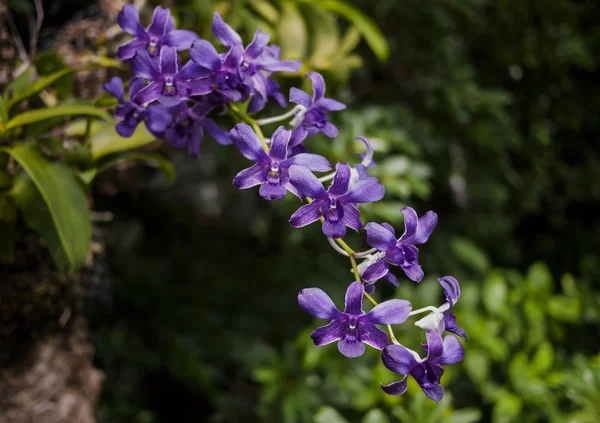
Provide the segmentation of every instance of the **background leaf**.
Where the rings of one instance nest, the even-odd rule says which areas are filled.
[[[95,161],[109,154],[137,148],[155,141],[155,138],[144,126],[140,125],[132,136],[127,138],[120,136],[116,131],[113,126],[107,126],[103,129],[99,130],[90,140],[90,145],[92,156]]]
[[[36,195],[21,177],[19,184],[15,184],[12,194],[17,202],[21,205],[29,223],[34,222],[32,228],[41,233],[47,243],[51,253],[59,268],[64,270],[68,267],[75,270],[83,266],[88,253],[91,241],[91,226],[87,198],[74,174],[62,163],[50,161],[41,154],[37,146],[32,143],[22,143],[6,150],[23,168],[34,184],[47,209],[43,210]]]
[[[109,121],[113,120],[111,115],[106,111],[90,105],[62,105],[52,108],[47,108],[32,110],[19,114],[9,121],[4,130],[6,130],[53,118],[64,116],[85,115],[94,116]]]

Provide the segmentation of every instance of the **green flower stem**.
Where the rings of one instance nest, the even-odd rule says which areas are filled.
[[[233,117],[242,122],[249,124],[253,129],[257,135],[262,145],[264,151],[267,153],[269,152],[269,146],[266,141],[261,129],[256,120],[251,117],[245,112],[240,109],[236,104],[230,103],[229,110]]]

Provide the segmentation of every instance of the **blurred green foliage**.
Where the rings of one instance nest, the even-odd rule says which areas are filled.
[[[314,348],[308,335],[319,324],[296,307],[296,293],[305,286],[320,286],[339,302],[351,277],[347,262],[330,249],[316,226],[292,231],[286,220],[299,203],[291,198],[268,205],[252,191],[235,192],[230,179],[248,163],[231,149],[205,144],[198,162],[176,153],[171,156],[180,177],[173,186],[146,169],[132,169],[119,176],[105,170],[124,161],[139,159],[158,168],[173,180],[174,166],[161,156],[126,152],[153,141],[142,128],[132,139],[119,139],[102,109],[108,98],[84,102],[71,96],[69,79],[78,69],[69,68],[52,52],[42,51],[35,60],[37,75],[27,69],[0,97],[0,141],[7,149],[0,156],[0,259],[10,263],[18,204],[31,227],[42,218],[54,215],[45,243],[56,246],[61,221],[74,206],[58,206],[45,195],[54,176],[77,196],[92,195],[96,209],[113,211],[116,221],[102,225],[108,242],[110,276],[88,306],[98,364],[107,375],[99,412],[100,422],[153,422],[174,421],[320,423],[450,422],[600,422],[600,358],[597,339],[600,333],[600,219],[597,213],[600,195],[599,54],[598,9],[595,1],[439,0],[434,2],[383,0],[323,1],[297,0],[193,0],[172,4],[182,28],[195,30],[209,38],[212,13],[218,10],[249,39],[258,26],[282,46],[284,57],[304,60],[300,74],[316,69],[328,77],[328,95],[345,101],[350,109],[335,117],[341,135],[333,141],[315,136],[308,148],[335,161],[357,160],[364,147],[353,139],[362,134],[374,141],[377,166],[372,171],[386,186],[386,201],[364,207],[365,218],[402,225],[401,207],[410,204],[421,214],[433,208],[441,221],[420,255],[427,277],[418,287],[406,281],[396,291],[381,281],[376,296],[409,298],[417,308],[443,298],[434,277],[452,273],[461,282],[463,294],[454,312],[469,336],[464,363],[448,368],[442,382],[448,394],[438,406],[427,399],[412,380],[404,397],[387,397],[377,385],[396,380],[371,349],[362,359],[346,360],[332,347]],[[13,174],[8,154],[14,146],[35,141],[44,155],[29,154],[55,171],[49,179]],[[422,340],[409,323],[398,330],[399,341],[416,348]],[[108,58],[100,57],[88,66],[115,66]],[[21,102],[36,98],[29,112],[18,107]],[[367,247],[358,235],[350,234],[354,245]],[[60,139],[49,130],[64,126]],[[14,156],[27,172],[28,160]],[[110,196],[101,187],[119,186]]]

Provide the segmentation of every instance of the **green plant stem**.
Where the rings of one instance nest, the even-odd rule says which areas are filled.
[[[229,109],[232,115],[240,121],[244,122],[250,125],[253,129],[257,135],[262,145],[264,151],[267,153],[269,152],[269,145],[266,143],[265,138],[256,120],[249,116],[247,114],[234,104],[230,104]]]

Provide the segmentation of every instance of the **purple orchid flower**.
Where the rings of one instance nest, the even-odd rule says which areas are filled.
[[[311,203],[301,207],[290,217],[290,224],[297,228],[305,226],[317,220],[323,216],[324,220],[322,226],[323,233],[330,238],[341,238],[345,235],[347,226],[357,231],[364,226],[356,204],[378,201],[384,197],[384,188],[375,177],[357,181],[350,190],[351,167],[346,163],[338,163],[332,184],[326,192],[321,182],[307,169],[303,167],[294,167],[290,169],[290,176],[291,182],[302,195],[312,199]]]
[[[386,368],[405,377],[400,381],[386,385],[382,385],[382,390],[391,395],[401,395],[407,390],[407,375],[411,375],[429,398],[438,403],[443,398],[444,390],[440,384],[440,380],[444,372],[442,365],[453,364],[462,360],[464,356],[464,348],[455,336],[449,335],[442,340],[441,335],[435,331],[426,331],[427,344],[423,347],[429,352],[425,359],[421,359],[416,352],[409,350],[401,345],[390,345],[384,348],[382,355],[382,361]]]
[[[186,30],[174,30],[174,19],[170,14],[170,10],[159,7],[155,7],[153,15],[152,22],[145,30],[141,25],[138,12],[134,5],[125,5],[118,16],[118,23],[124,31],[136,37],[118,48],[117,56],[122,60],[132,58],[138,49],[144,49],[153,57],[158,55],[163,46],[172,46],[178,51],[189,49],[193,42],[199,38],[194,32]]]
[[[137,50],[132,62],[132,69],[133,73],[152,82],[138,93],[135,99],[139,104],[145,104],[157,100],[162,104],[168,107],[176,106],[182,101],[194,95],[208,94],[212,90],[209,79],[197,79],[207,76],[207,71],[190,61],[179,70],[179,59],[175,47],[163,47],[159,53],[158,68],[145,50]]]
[[[303,110],[297,115],[295,120],[300,120],[294,131],[290,145],[294,146],[302,143],[307,136],[312,136],[320,131],[330,138],[335,138],[338,133],[338,128],[328,121],[327,116],[327,112],[334,111],[339,111],[347,108],[344,104],[338,101],[324,97],[325,89],[325,85],[323,77],[319,73],[311,72],[305,76],[312,80],[313,94],[312,98],[306,93],[294,87],[290,89],[290,101],[303,107]]]
[[[221,145],[227,145],[232,143],[228,133],[224,130],[218,127],[215,122],[211,119],[206,118],[195,112],[195,108],[190,109],[182,103],[174,107],[168,108],[161,105],[152,106],[148,110],[148,127],[150,132],[164,139],[175,148],[184,148],[187,144],[191,157],[199,157],[200,145],[206,132]]]
[[[363,272],[363,279],[371,283],[390,274],[390,265],[399,266],[404,272],[408,278],[416,282],[420,282],[424,274],[418,262],[418,250],[415,244],[422,244],[426,242],[437,224],[438,219],[437,214],[431,210],[419,219],[414,209],[407,207],[403,209],[405,229],[404,234],[397,240],[394,229],[390,224],[367,223],[366,227],[368,244],[380,251],[374,256],[378,259]],[[392,283],[396,284],[398,279],[388,278]]]
[[[446,276],[438,279],[444,290],[445,297],[448,304],[449,308],[443,312],[444,319],[443,320],[444,329],[461,337],[467,341],[467,336],[464,330],[456,324],[456,317],[452,314],[452,309],[460,297],[460,287],[458,282],[453,276]]]
[[[145,120],[147,116],[147,110],[139,104],[132,100],[143,87],[144,83],[143,79],[134,77],[130,82],[129,93],[129,100],[124,100],[124,89],[122,79],[115,77],[103,85],[104,89],[118,100],[119,103],[116,108],[115,116],[120,119],[116,126],[116,131],[123,137],[131,137],[139,123]]]
[[[268,153],[265,152],[258,137],[248,124],[238,124],[231,130],[230,134],[234,144],[245,157],[255,162],[255,165],[240,172],[234,179],[233,184],[240,189],[244,189],[260,185],[259,194],[267,200],[279,200],[285,197],[287,190],[300,197],[300,195],[296,189],[290,182],[290,166],[301,166],[308,170],[323,172],[331,169],[331,165],[324,157],[314,154],[300,154],[288,159],[287,146],[291,135],[290,131],[281,126],[276,130],[271,139],[271,143]]]
[[[363,284],[357,281],[350,284],[346,292],[344,313],[339,311],[329,296],[319,288],[307,288],[302,290],[298,296],[299,305],[308,313],[323,320],[332,320],[329,325],[318,328],[310,335],[317,347],[338,341],[338,349],[345,357],[354,358],[362,355],[365,350],[365,343],[379,350],[383,349],[390,344],[386,333],[377,328],[375,325],[400,324],[406,321],[412,308],[411,304],[406,300],[394,299],[380,303],[367,313],[362,310],[362,302],[364,291]]]

